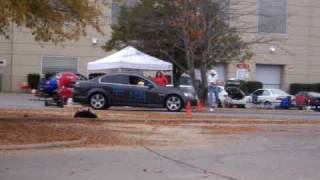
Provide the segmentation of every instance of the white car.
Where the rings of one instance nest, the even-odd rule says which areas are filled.
[[[225,102],[224,102],[226,107],[232,107],[247,108],[248,102],[248,98],[242,90],[236,87],[228,87],[226,90],[227,94],[228,92],[228,96],[225,100]]]
[[[292,101],[296,100],[295,99],[295,97],[290,95],[287,93],[279,89],[259,89],[255,91],[249,96],[247,96],[248,101],[254,104],[262,104],[264,107],[273,108],[280,106],[281,101],[289,96],[290,96]]]
[[[217,100],[218,107],[225,107],[226,100],[228,99],[228,94],[225,89],[224,86],[217,86],[218,96],[218,102]]]
[[[225,90],[223,86],[217,86],[218,94],[218,100],[217,102],[219,107],[224,107],[226,99],[228,98],[228,94]],[[188,85],[180,85],[179,88],[184,92],[185,96],[190,97],[188,96],[193,96],[197,98],[196,92],[195,91],[193,87],[194,86]],[[169,84],[165,86],[169,87],[173,87],[173,85],[171,84]]]

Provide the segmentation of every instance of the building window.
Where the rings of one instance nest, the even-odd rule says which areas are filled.
[[[287,32],[287,0],[259,0],[258,17],[258,32],[261,33],[267,33],[286,34]]]
[[[78,58],[74,57],[58,57],[46,56],[48,57],[43,57],[42,62],[42,73],[44,74],[64,72],[78,72]]]
[[[118,20],[119,15],[120,17],[121,6],[120,8],[120,3],[118,2],[112,2],[112,8],[111,23],[113,24],[117,24]]]
[[[219,0],[218,2],[220,6],[219,9],[219,14],[220,14],[223,21],[227,24],[229,24],[230,18],[230,0]]]

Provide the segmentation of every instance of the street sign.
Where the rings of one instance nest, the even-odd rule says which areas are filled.
[[[245,80],[249,79],[250,71],[250,65],[245,63],[240,63],[235,67],[237,67],[236,74],[236,79],[241,80]]]

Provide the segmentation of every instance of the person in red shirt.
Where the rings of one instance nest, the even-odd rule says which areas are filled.
[[[168,84],[168,80],[167,80],[166,76],[159,71],[156,73],[156,75],[153,79],[154,82],[161,86],[165,86],[164,87]]]

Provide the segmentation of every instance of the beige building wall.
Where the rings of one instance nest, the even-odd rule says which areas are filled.
[[[87,76],[87,63],[105,56],[109,54],[101,48],[111,35],[111,30],[110,26],[111,20],[111,0],[105,0],[103,12],[106,13],[99,20],[103,30],[104,34],[97,33],[95,30],[88,28],[87,35],[86,37],[82,37],[77,41],[71,41],[56,45],[52,43],[46,43],[36,42],[28,29],[21,27],[12,26],[10,34],[10,38],[6,39],[0,36],[0,57],[7,61],[7,66],[1,70],[2,78],[2,91],[11,91],[15,92],[20,91],[20,84],[27,81],[27,75],[31,73],[37,73],[42,74],[42,58],[46,56],[51,56],[74,57],[78,59],[78,72]],[[93,45],[92,38],[98,39],[98,43]]]
[[[320,5],[320,1],[316,0],[287,0],[288,4],[287,34],[261,34],[257,33],[258,25],[258,17],[250,15],[245,16],[240,19],[234,18],[232,24],[233,25],[252,27],[250,30],[251,33],[244,33],[245,39],[255,37],[263,37],[272,39],[274,40],[266,44],[258,44],[252,46],[252,50],[255,54],[251,60],[247,62],[251,65],[250,80],[255,80],[256,70],[256,64],[279,65],[283,65],[282,83],[282,87],[284,90],[288,90],[291,83],[311,83],[320,82]],[[248,12],[255,12],[254,14],[258,15],[258,6],[259,0],[247,0],[242,4],[246,4],[244,9]],[[228,79],[236,76],[236,63],[228,65]],[[277,50],[271,54],[270,50],[271,45]]]
[[[0,67],[0,72],[1,82],[0,86],[3,91],[8,91],[10,90],[9,85],[10,87],[11,72],[11,68],[7,68],[10,66],[11,62],[12,53],[11,50],[11,40],[6,38],[2,36],[0,36],[0,58],[6,60],[7,66],[5,67]]]

